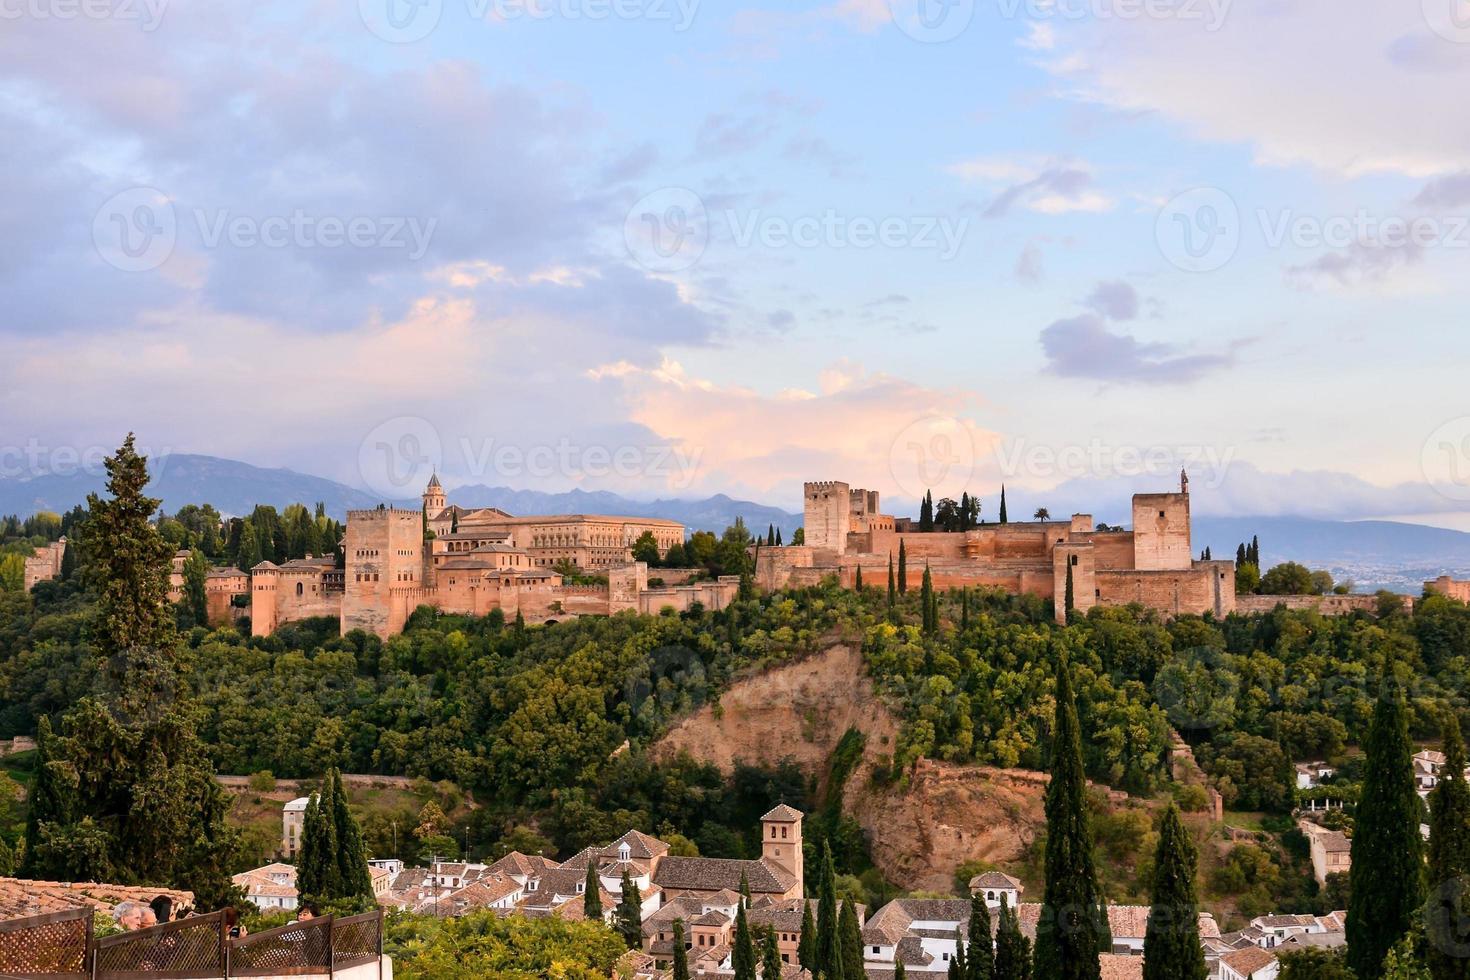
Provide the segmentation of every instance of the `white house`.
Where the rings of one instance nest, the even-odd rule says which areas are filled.
[[[292,864],[274,863],[233,876],[233,883],[244,890],[246,898],[263,911],[274,909],[296,910],[298,903],[298,892],[296,886],[297,869]]]
[[[999,908],[1003,897],[1009,909],[1016,909],[1020,903],[1020,897],[1024,889],[1019,880],[997,871],[988,871],[976,876],[969,881],[971,895],[983,895],[988,906],[993,910]]]
[[[1280,972],[1280,964],[1275,955],[1268,951],[1255,946],[1250,946],[1225,955],[1220,959],[1219,980],[1275,980]]]

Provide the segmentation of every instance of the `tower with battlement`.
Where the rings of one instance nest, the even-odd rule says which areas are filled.
[[[391,601],[392,590],[423,588],[424,560],[423,516],[419,511],[382,507],[375,510],[349,511],[345,539],[345,575],[341,622],[342,634],[358,628],[385,637],[398,630],[402,624],[393,622],[398,605]]]
[[[831,550],[839,555],[845,554],[848,534],[851,529],[852,490],[847,483],[833,481],[804,483],[804,544],[809,547]]]

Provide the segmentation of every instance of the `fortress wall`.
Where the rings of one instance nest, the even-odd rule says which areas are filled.
[[[1217,603],[1234,607],[1233,582],[1232,578],[1228,605],[1217,591],[1218,573],[1213,563],[1199,563],[1205,567],[1175,570],[1097,570],[1095,574],[1095,600],[1098,605],[1114,606],[1138,603],[1157,610],[1168,616],[1228,612],[1230,608],[1217,609]]]
[[[1248,594],[1236,596],[1236,611],[1243,613],[1268,613],[1281,604],[1290,610],[1314,610],[1325,616],[1338,616],[1357,612],[1378,613],[1378,599],[1376,595],[1357,594],[1343,595],[1305,595],[1281,596]],[[1413,596],[1402,596],[1407,605],[1412,608]]]
[[[1135,565],[1134,535],[1129,532],[1092,532],[1086,538],[1091,544],[1094,550],[1096,567],[1100,569],[1132,569]]]
[[[847,537],[851,527],[851,489],[848,484],[840,482],[814,482],[804,484],[804,539],[807,546],[830,549],[840,554],[846,549]]]

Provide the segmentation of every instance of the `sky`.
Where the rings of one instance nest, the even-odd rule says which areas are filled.
[[[1470,406],[1462,376],[1470,349],[1470,118],[1459,105],[1470,76],[1470,0],[344,0],[224,4],[182,0],[0,0],[0,478],[24,479],[93,462],[131,430],[148,451],[205,453],[327,476],[390,496],[414,495],[434,470],[446,483],[613,490],[644,499],[725,493],[798,510],[803,480],[838,480],[880,491],[900,513],[925,492],[978,495],[992,518],[1001,484],[1021,506],[1113,512],[1129,493],[1170,488],[1187,467],[1197,514],[1384,517],[1470,528]]]

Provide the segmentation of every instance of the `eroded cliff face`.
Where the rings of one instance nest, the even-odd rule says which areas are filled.
[[[857,728],[867,737],[864,758],[847,783],[843,807],[867,831],[875,863],[890,881],[904,889],[951,890],[955,867],[973,858],[1004,865],[1018,860],[1043,826],[1042,799],[1047,779],[1044,774],[922,761],[909,776],[907,787],[875,787],[869,778],[877,759],[893,754],[900,722],[876,694],[857,649],[837,643],[805,660],[739,681],[723,694],[718,707],[707,706],[678,724],[659,742],[654,754],[665,757],[682,752],[730,771],[736,761],[773,765],[787,758],[824,779],[831,754],[848,728]]]

